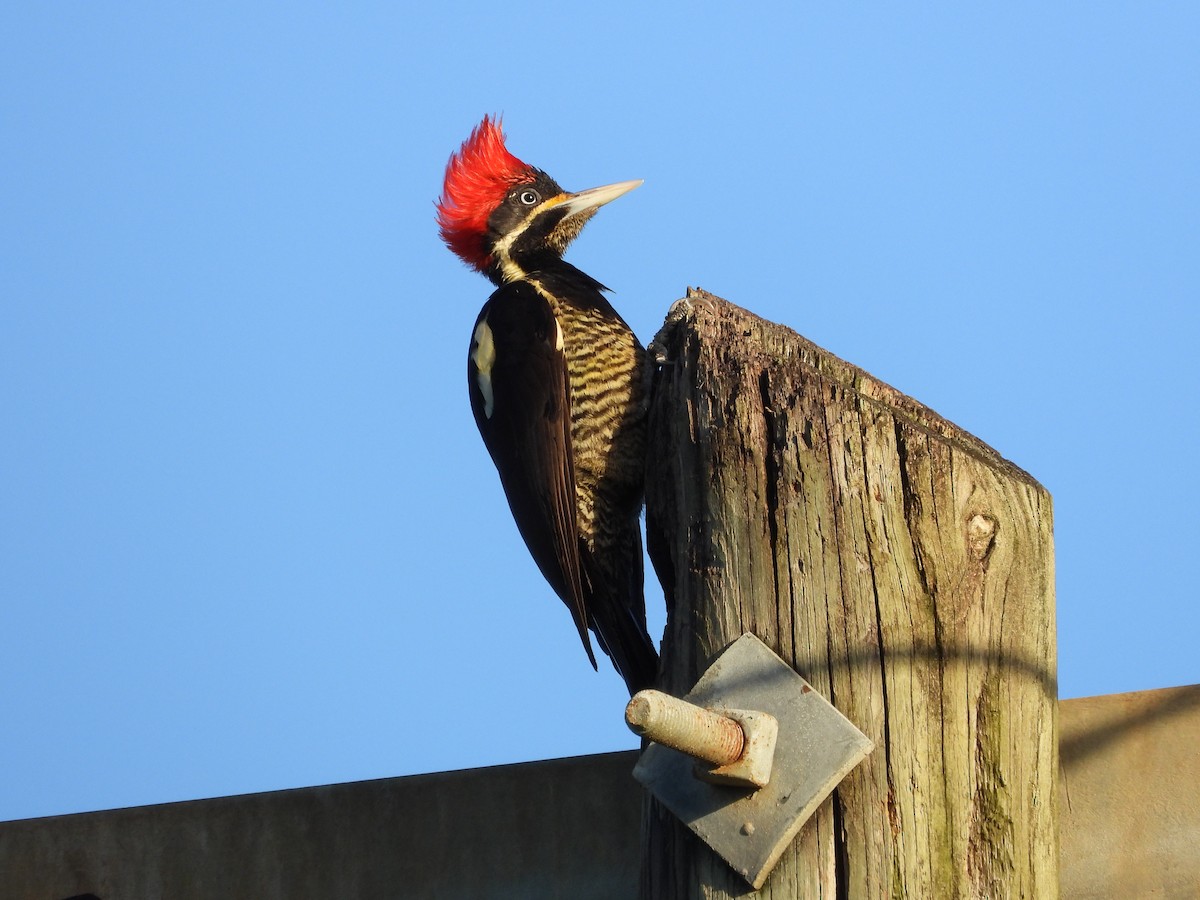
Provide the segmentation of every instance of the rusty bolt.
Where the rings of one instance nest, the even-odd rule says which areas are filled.
[[[745,738],[741,725],[735,720],[658,691],[644,689],[633,696],[626,707],[626,722],[633,732],[654,742],[680,751],[716,766],[725,766],[737,761],[743,753]]]

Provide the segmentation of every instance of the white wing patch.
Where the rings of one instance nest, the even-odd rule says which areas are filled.
[[[485,320],[479,322],[473,336],[471,355],[472,361],[476,369],[477,384],[484,402],[484,413],[486,418],[490,419],[494,411],[494,398],[491,374],[495,359],[495,349],[492,331]]]

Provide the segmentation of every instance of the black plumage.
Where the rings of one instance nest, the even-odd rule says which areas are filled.
[[[577,193],[564,192],[550,177],[509,155],[497,126],[486,119],[450,161],[438,214],[444,240],[456,253],[498,285],[475,321],[468,359],[468,388],[476,423],[499,474],[516,523],[544,578],[568,607],[593,667],[596,662],[587,633],[591,630],[632,692],[655,683],[658,656],[646,628],[639,519],[644,473],[643,347],[606,297],[602,284],[564,261],[561,254],[597,208],[641,183],[627,182]]]

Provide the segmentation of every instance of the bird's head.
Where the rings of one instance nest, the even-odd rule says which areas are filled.
[[[447,164],[442,195],[437,204],[437,219],[442,239],[463,261],[498,283],[519,279],[537,268],[548,258],[559,258],[599,207],[643,183],[639,180],[622,182],[575,193],[566,192],[544,172],[519,160],[507,150],[499,119],[485,117]]]

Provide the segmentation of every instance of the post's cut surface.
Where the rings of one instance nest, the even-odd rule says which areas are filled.
[[[701,291],[690,291],[654,342],[664,358],[651,387],[647,484],[647,543],[668,600],[661,690],[684,695],[717,655],[746,630],[761,638],[876,743],[876,749],[841,785],[799,834],[760,893],[775,898],[1057,897],[1057,696],[1051,499],[1039,483],[984,444],[915,401],[793,333]],[[751,889],[666,810],[649,803],[642,890],[644,899],[745,896]]]

